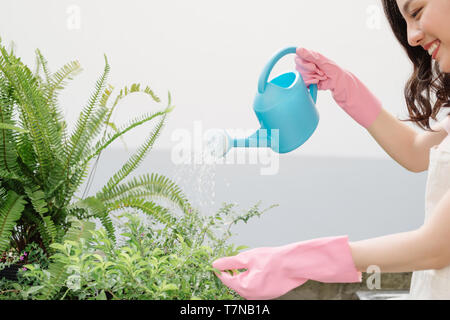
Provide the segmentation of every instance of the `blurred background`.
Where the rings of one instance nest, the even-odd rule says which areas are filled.
[[[138,172],[162,172],[178,183],[204,214],[214,213],[223,202],[236,203],[243,212],[262,199],[261,209],[275,203],[280,205],[246,224],[237,224],[232,241],[252,247],[276,245],[318,237],[348,234],[351,241],[411,230],[423,224],[426,173],[415,174],[408,172],[388,157],[368,133],[339,108],[328,92],[319,92],[317,107],[321,117],[319,127],[311,139],[299,149],[279,158],[279,170],[274,175],[261,175],[261,164],[179,165],[172,160],[173,147],[178,143],[173,138],[174,131],[184,130],[193,134],[195,123],[200,123],[203,129],[216,128],[253,130],[259,127],[252,106],[260,73],[271,56],[282,47],[301,46],[321,53],[356,75],[384,103],[384,108],[399,118],[406,118],[407,112],[402,89],[413,67],[389,28],[380,1],[330,0],[229,1],[205,0],[129,0],[125,1],[87,0],[5,0],[0,11],[0,36],[4,43],[14,42],[17,54],[30,66],[34,66],[34,51],[38,47],[49,62],[50,69],[54,71],[68,61],[79,60],[84,70],[70,85],[60,99],[69,127],[73,126],[103,70],[105,53],[111,66],[110,82],[117,90],[125,85],[138,82],[150,86],[164,102],[157,106],[144,95],[136,95],[124,100],[113,117],[117,125],[123,124],[136,115],[165,106],[169,90],[175,106],[160,137]],[[133,131],[102,155],[90,193],[95,193],[144,140],[148,133],[148,126]],[[271,78],[282,72],[294,70],[294,55],[288,55],[274,68]]]

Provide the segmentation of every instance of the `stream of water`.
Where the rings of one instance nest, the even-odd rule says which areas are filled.
[[[201,149],[183,150],[190,153],[192,161],[176,165],[173,172],[172,177],[174,181],[183,191],[191,202],[194,207],[198,209],[201,214],[210,214],[215,208],[217,161],[221,158],[217,157],[220,141],[208,139],[203,141]]]

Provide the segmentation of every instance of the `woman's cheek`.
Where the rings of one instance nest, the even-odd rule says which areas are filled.
[[[423,14],[420,20],[419,27],[424,33],[430,37],[439,38],[438,33],[435,32],[439,30],[434,30],[436,25],[432,20],[431,18],[432,16],[433,15],[428,12],[424,14]]]

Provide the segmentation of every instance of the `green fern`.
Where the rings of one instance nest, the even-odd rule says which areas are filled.
[[[11,239],[10,237],[17,220],[20,218],[26,202],[21,195],[20,196],[13,191],[8,191],[6,198],[0,202],[0,252],[4,251],[9,247]]]
[[[78,201],[70,206],[70,208],[75,209],[84,209],[88,213],[88,217],[98,218],[101,222],[103,226],[108,233],[108,236],[114,241],[116,241],[114,231],[115,231],[106,206],[105,206],[101,200],[95,197],[88,197],[88,198]]]
[[[87,127],[92,132],[94,131],[90,128],[91,122],[90,117],[104,90],[105,85],[110,69],[106,56],[105,57],[105,67],[102,76],[97,81],[94,92],[89,99],[88,103],[82,111],[76,125],[75,130],[71,136],[66,147],[67,151],[65,160],[64,171],[66,175],[66,180],[70,180],[70,169],[71,165],[76,165],[80,159],[81,159],[86,146],[93,137],[92,135],[87,134]]]
[[[186,214],[191,208],[188,200],[178,186],[168,178],[162,175],[155,173],[147,174],[139,177],[135,177],[129,181],[116,186],[104,193],[97,194],[97,198],[98,198],[107,204],[119,199],[134,197],[139,198],[166,199],[177,205]]]
[[[40,219],[34,216],[34,220],[37,225],[45,244],[48,249],[57,236],[57,229],[50,215],[45,215],[48,211],[48,203],[45,198],[45,194],[37,185],[32,188],[24,187],[25,192],[30,200],[35,212],[39,213]]]
[[[150,121],[156,118],[156,117],[165,115],[168,112],[165,110],[158,112],[148,115],[148,114],[138,117],[125,126],[115,130],[116,131],[113,135],[112,133],[109,134],[96,144],[93,151],[91,151],[89,156],[85,158],[83,165],[88,162],[93,158],[98,155],[118,138],[122,136],[129,131]]]
[[[189,202],[178,187],[168,179],[159,175],[136,177],[127,182],[125,181],[140,164],[151,149],[160,133],[168,115],[173,109],[170,92],[167,107],[156,110],[135,118],[119,129],[110,119],[121,101],[132,94],[145,94],[152,102],[161,103],[160,99],[148,85],[136,83],[123,87],[113,99],[114,87],[107,83],[110,69],[106,55],[104,68],[73,129],[69,134],[58,97],[72,79],[82,70],[78,61],[69,62],[52,73],[48,63],[41,51],[36,49],[36,67],[31,71],[12,50],[8,50],[0,43],[0,196],[3,226],[1,237],[3,246],[14,241],[17,250],[22,251],[27,243],[38,242],[50,255],[52,243],[61,241],[68,234],[70,217],[85,219],[96,218],[100,220],[111,239],[115,241],[111,213],[116,209],[130,208],[149,214],[159,221],[171,225],[175,219],[168,209],[156,204],[156,200],[167,199],[187,213]],[[150,134],[136,152],[111,178],[95,196],[79,198],[74,197],[89,175],[88,186],[92,181],[101,155],[115,140],[123,138],[125,134],[142,125],[151,125]],[[53,272],[56,276],[59,267],[55,264]],[[17,204],[11,207],[12,199],[17,199]],[[94,168],[90,169],[91,161],[95,161]]]
[[[176,221],[176,217],[173,216],[168,209],[158,205],[151,201],[147,201],[142,198],[138,198],[132,196],[128,197],[120,198],[107,204],[107,210],[111,212],[118,210],[129,208],[135,209],[151,217],[157,221],[161,223],[170,227],[174,225]]]
[[[138,149],[136,153],[132,155],[128,161],[111,177],[103,188],[102,187],[101,193],[106,193],[116,186],[124,179],[134,170],[137,168],[144,158],[146,154],[152,147],[156,139],[159,135],[164,124],[166,114],[164,114],[159,122],[146,140]]]

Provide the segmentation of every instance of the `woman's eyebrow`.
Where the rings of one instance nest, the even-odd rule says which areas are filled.
[[[411,3],[413,0],[407,0],[403,6],[403,10],[406,14],[409,10],[409,7]]]

